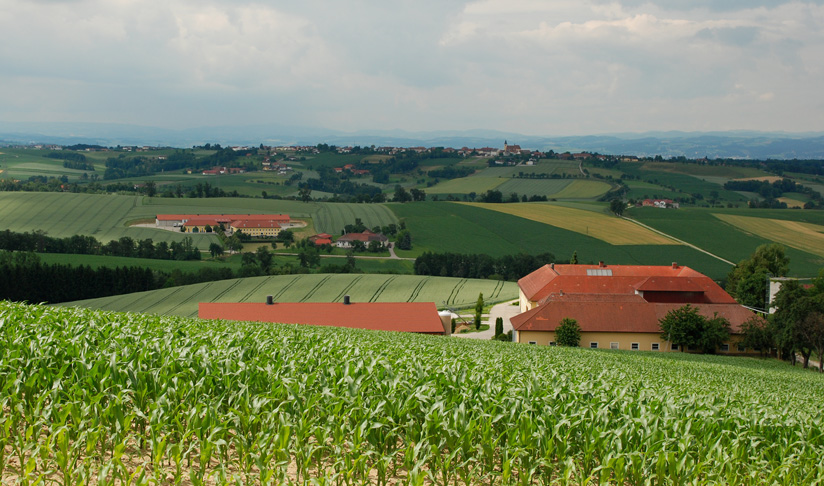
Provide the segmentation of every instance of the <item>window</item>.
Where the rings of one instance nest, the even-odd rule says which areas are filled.
[[[724,352],[729,352],[729,344],[725,344],[727,343],[721,345],[721,351]]]
[[[652,343],[651,346],[651,350],[654,351],[658,351],[660,350],[660,346],[659,343]]]
[[[549,346],[556,346],[556,342],[552,341],[550,341],[549,344]]]
[[[737,348],[738,352],[745,352],[746,348],[745,347],[742,343],[738,343]]]
[[[639,350],[640,346],[639,347],[639,343],[635,342],[633,343],[631,343],[631,349],[634,350]]]
[[[597,349],[598,347],[598,342],[590,342],[590,348],[593,349]]]
[[[672,344],[671,346],[671,350],[674,351],[675,351],[679,350],[679,346],[676,344]]]
[[[529,345],[530,344],[534,345],[538,343],[535,341],[529,341]]]
[[[610,349],[619,349],[619,343],[617,342],[610,342]]]

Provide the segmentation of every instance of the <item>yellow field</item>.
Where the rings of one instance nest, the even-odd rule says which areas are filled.
[[[795,208],[793,207],[803,208],[805,202],[794,199],[784,197],[780,197],[776,199],[780,202],[783,202],[787,204],[788,208]]]
[[[743,230],[773,241],[810,253],[824,257],[824,226],[807,223],[763,218],[722,214],[713,214],[717,218]]]
[[[610,190],[611,186],[610,184],[599,181],[585,180],[574,180],[574,181],[552,197],[559,199],[569,199],[578,198],[585,199],[598,197]]]
[[[482,203],[463,203],[516,216],[587,235],[614,245],[677,245],[677,242],[625,220],[601,213],[542,203],[514,203],[504,204]]]

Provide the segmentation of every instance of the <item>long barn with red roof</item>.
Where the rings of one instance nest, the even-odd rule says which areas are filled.
[[[657,351],[677,350],[677,346],[662,341],[659,322],[668,312],[688,304],[696,308],[701,315],[710,318],[716,315],[727,318],[731,323],[732,337],[719,351],[734,353],[748,352],[740,344],[740,326],[755,314],[740,305],[710,278],[690,268],[674,263],[670,266],[607,265],[600,263],[596,265],[546,265],[519,280],[521,314],[511,318],[516,342],[549,345],[555,345],[555,329],[565,317],[575,319],[581,328],[581,347]]]

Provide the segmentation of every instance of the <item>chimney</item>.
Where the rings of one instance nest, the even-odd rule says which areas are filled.
[[[273,305],[273,297],[272,295],[268,295],[266,298],[266,305]]]
[[[349,305],[350,303],[350,296],[348,295],[344,295],[343,302],[344,305]]]
[[[555,265],[554,262],[550,264],[551,269],[554,269]]]
[[[605,265],[604,261],[599,261],[599,267],[603,268],[606,267],[606,263]]]
[[[563,290],[560,290],[559,292],[559,296],[563,297],[564,295],[564,294]]]
[[[679,268],[678,264],[676,263],[678,262],[672,262],[672,268],[675,269]]]

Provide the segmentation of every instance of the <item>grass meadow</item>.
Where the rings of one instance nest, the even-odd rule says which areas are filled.
[[[744,230],[719,218],[725,215],[786,220],[824,226],[824,214],[820,211],[776,210],[682,208],[677,210],[665,210],[654,208],[633,208],[627,212],[626,216],[636,219],[648,225],[713,253],[733,262],[738,262],[750,256],[758,246],[778,241],[756,233]],[[824,264],[824,259],[817,255],[815,247],[806,246],[801,250],[788,245],[787,254],[790,258],[790,273],[795,276],[814,276]]]
[[[271,294],[276,302],[342,302],[343,295],[350,295],[351,302],[435,302],[437,306],[466,307],[474,305],[480,292],[488,302],[504,301],[518,298],[517,283],[500,281],[407,275],[347,274],[301,274],[297,275],[268,276],[226,280],[60,304],[62,306],[75,306],[107,310],[196,317],[199,302],[265,302],[267,296]]]
[[[413,235],[413,251],[396,251],[399,256],[416,256],[426,251],[468,253],[482,253],[494,256],[500,256],[521,253],[535,254],[548,252],[553,253],[559,261],[569,259],[575,251],[581,263],[595,263],[602,261],[613,264],[667,265],[674,261],[690,266],[714,278],[724,278],[732,267],[720,261],[683,245],[666,244],[613,245],[585,234],[585,230],[578,232],[469,204],[442,202],[387,205],[405,222]],[[562,203],[566,205],[585,206],[580,203]]]
[[[588,211],[544,203],[499,204],[483,203],[465,203],[493,211],[504,213],[591,236],[614,245],[673,245],[677,242],[610,214]]]

